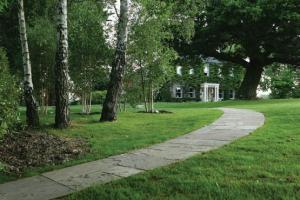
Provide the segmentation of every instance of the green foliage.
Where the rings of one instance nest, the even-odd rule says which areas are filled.
[[[300,98],[300,85],[298,82],[298,85],[294,88],[292,96],[294,98]]]
[[[109,48],[107,42],[106,44],[105,35],[103,29],[103,24],[107,18],[106,14],[103,9],[104,5],[94,0],[90,0],[86,1],[78,1],[70,3],[69,12],[69,33],[70,55],[70,73],[75,85],[75,92],[80,95],[83,93],[90,93],[98,82],[107,82],[108,78],[107,64],[110,63],[110,59],[112,52]]]
[[[199,10],[196,20],[196,25],[195,36],[190,44],[181,48],[186,53],[196,55],[202,54],[206,56],[212,56],[220,60],[231,62],[245,67],[253,65],[264,67],[276,62],[281,63],[295,65],[299,65],[299,57],[300,41],[298,36],[300,33],[300,23],[299,2],[296,0],[259,0],[257,1],[243,0],[234,1],[230,0],[223,0],[221,1],[213,1],[213,4],[208,4],[203,8]]]
[[[142,96],[148,102],[152,101],[154,93],[157,93],[158,89],[173,75],[172,70],[172,64],[177,56],[176,52],[165,43],[172,38],[172,34],[169,28],[169,20],[172,13],[171,5],[157,1],[146,1],[140,1],[141,8],[136,21],[133,26],[132,31],[129,37],[129,44],[128,49],[129,61],[132,67],[127,71],[130,77],[136,77],[134,78],[129,78],[131,81],[126,90],[127,98],[129,99],[133,99],[133,92],[139,92],[135,94],[137,97]],[[140,87],[140,90],[136,87]]]
[[[93,91],[92,94],[92,104],[102,105],[105,99],[107,91],[105,90],[103,91]]]
[[[28,31],[29,46],[31,58],[33,78],[34,87],[37,98],[40,102],[44,102],[42,98],[46,98],[45,102],[50,92],[54,90],[54,67],[55,63],[56,43],[56,31],[55,26],[52,21],[45,17],[39,17],[34,20],[31,26],[29,26]]]
[[[6,165],[0,161],[0,173],[6,173]]]
[[[1,47],[0,50],[0,134],[4,133],[8,130],[13,128],[17,122],[18,120],[18,109],[19,93],[19,89],[16,83],[15,79],[9,72],[8,65],[8,61],[5,52]]]
[[[4,10],[7,5],[7,0],[0,0],[0,11],[1,13],[3,9]]]
[[[263,80],[262,79],[261,84],[264,90],[266,90],[270,89],[271,91],[271,97],[274,98],[283,98],[298,97],[299,93],[299,87],[298,82],[300,75],[299,71],[292,67],[287,65],[273,65],[265,71],[265,76]]]

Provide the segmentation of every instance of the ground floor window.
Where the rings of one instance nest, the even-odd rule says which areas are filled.
[[[178,98],[182,98],[183,96],[183,91],[181,87],[176,87],[175,90],[175,97]]]
[[[219,100],[223,100],[224,98],[224,91],[222,90],[220,90],[219,95]]]
[[[229,90],[229,96],[228,94],[229,98],[230,99],[235,99],[235,91],[233,90]]]
[[[189,87],[188,96],[190,98],[195,98],[196,94],[195,93],[195,89],[193,87]]]

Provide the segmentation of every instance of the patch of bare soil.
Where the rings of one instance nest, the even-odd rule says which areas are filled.
[[[57,165],[76,158],[84,154],[89,151],[89,147],[85,141],[81,139],[68,138],[64,138],[44,133],[30,132],[21,132],[17,133],[13,133],[7,134],[1,139],[0,144],[0,161],[6,164],[6,172],[20,174],[27,168],[30,167],[35,167],[44,165],[48,164],[53,165]]]
[[[153,112],[139,111],[138,112],[138,113],[142,113],[155,114],[172,114],[173,112],[165,110],[156,110]]]

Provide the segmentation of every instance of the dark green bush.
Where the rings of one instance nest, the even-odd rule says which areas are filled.
[[[17,123],[19,119],[18,111],[19,89],[14,77],[9,73],[8,64],[8,62],[5,51],[1,48],[0,49],[0,135],[8,131],[6,130],[12,129]]]
[[[107,91],[105,90],[101,91],[96,91],[92,92],[92,104],[103,104],[104,101],[106,96]]]
[[[295,98],[300,98],[300,85],[297,85],[292,92],[292,97]]]

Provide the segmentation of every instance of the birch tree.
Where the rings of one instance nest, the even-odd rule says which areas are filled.
[[[28,46],[26,29],[26,25],[23,0],[18,0],[18,14],[20,34],[21,47],[22,51],[22,56],[24,75],[24,96],[26,107],[26,115],[27,125],[30,127],[38,127],[39,125],[39,119],[37,102],[36,101],[33,94],[33,88],[32,75],[30,59],[30,55]]]
[[[176,52],[168,45],[166,41],[171,40],[173,37],[170,27],[170,21],[173,17],[173,9],[174,4],[169,4],[154,0],[149,1],[141,1],[138,15],[129,35],[129,39],[130,43],[128,47],[128,59],[134,72],[140,75],[131,81],[131,86],[139,85],[146,112],[153,113],[157,112],[154,106],[154,101],[160,88],[165,82],[171,78],[172,74],[172,65],[177,57]],[[155,6],[155,10],[151,9]],[[127,87],[126,89],[132,90]]]
[[[126,62],[126,49],[127,43],[128,21],[128,0],[120,0],[120,10],[117,32],[117,42],[115,54],[112,65],[112,70],[110,76],[110,81],[108,87],[107,94],[104,102],[101,116],[100,121],[112,121],[116,120],[117,104],[118,98],[121,92],[122,88],[122,84],[123,78]]]
[[[56,39],[55,35],[56,31],[54,23],[45,17],[37,17],[32,23],[28,30],[28,36],[29,46],[31,54],[31,58],[32,68],[33,77],[40,77],[33,79],[33,83],[35,87],[35,93],[38,103],[39,101],[40,114],[47,114],[48,110],[48,104],[51,100],[50,96],[54,91],[54,69],[55,63],[56,43]]]
[[[106,66],[111,62],[112,52],[106,42],[105,38],[105,34],[103,30],[103,23],[107,20],[107,16],[103,9],[104,5],[94,0],[87,0],[82,2],[75,2],[70,5],[68,10],[69,12],[68,18],[69,22],[68,26],[69,38],[69,51],[71,52],[69,57],[70,69],[70,75],[73,82],[74,80],[74,93],[81,99],[82,105],[82,114],[90,114],[92,106],[91,107],[92,99],[92,91],[94,90],[97,83],[108,79],[107,73],[108,71]],[[98,45],[94,45],[96,41]]]
[[[68,42],[67,19],[67,0],[59,0],[57,10],[58,14],[57,19],[57,50],[56,54],[55,75],[55,84],[56,100],[55,107],[56,105],[55,120],[55,128],[66,128],[70,125],[69,112],[69,83],[68,60]]]

